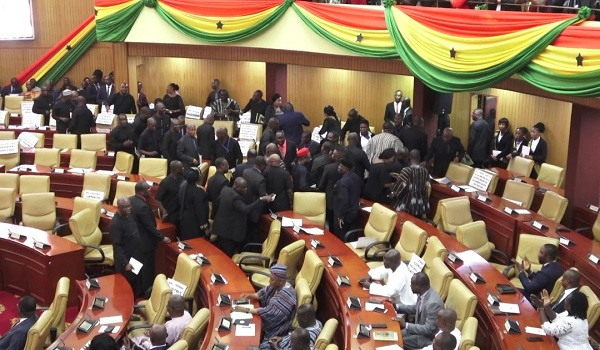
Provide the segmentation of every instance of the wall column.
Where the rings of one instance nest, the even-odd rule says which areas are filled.
[[[271,103],[271,96],[276,93],[278,93],[281,95],[284,102],[287,102],[287,64],[266,63],[266,90],[264,95],[264,99],[269,103]]]

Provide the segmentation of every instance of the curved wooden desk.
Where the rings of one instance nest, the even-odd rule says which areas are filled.
[[[218,343],[228,345],[230,350],[244,350],[251,346],[259,347],[261,332],[261,319],[257,314],[252,317],[255,325],[255,337],[235,337],[235,324],[230,331],[218,331],[217,328],[222,317],[230,317],[231,306],[218,306],[217,301],[220,293],[229,294],[233,300],[238,299],[242,293],[255,293],[254,289],[247,277],[235,263],[222,251],[203,238],[197,238],[184,241],[193,248],[185,251],[188,255],[202,253],[212,264],[203,266],[195,297],[199,304],[210,309],[210,318],[207,328],[206,335],[200,349],[212,349],[212,346]],[[175,270],[177,258],[181,252],[176,241],[168,245],[164,262],[161,266],[157,266],[157,273],[164,273],[168,276],[173,276]],[[222,275],[228,283],[215,285],[211,281],[212,272]],[[190,344],[190,348],[195,348],[195,344]],[[253,306],[258,307],[256,300]]]
[[[279,245],[281,247],[298,240],[305,240],[307,250],[314,250],[321,258],[325,266],[324,273],[316,293],[318,304],[318,314],[323,322],[330,318],[338,319],[339,325],[335,337],[335,341],[341,349],[374,349],[378,347],[395,344],[394,342],[384,341],[374,341],[372,336],[368,338],[356,338],[357,327],[362,323],[371,324],[375,323],[386,324],[387,328],[380,330],[393,331],[398,334],[399,341],[395,342],[402,347],[402,339],[401,330],[398,322],[392,319],[396,314],[393,305],[383,297],[371,296],[368,290],[364,290],[362,286],[357,283],[359,279],[368,275],[369,268],[366,263],[331,232],[305,218],[290,211],[285,211],[277,213],[282,216],[303,220],[303,228],[318,227],[324,230],[324,235],[312,236],[323,244],[324,248],[314,249],[311,244],[311,235],[305,234],[296,234],[291,227],[282,227]],[[370,312],[365,311],[365,303],[370,299],[376,299],[384,302],[386,313]],[[362,310],[349,309],[347,301],[350,296],[361,299]],[[268,227],[273,219],[268,215],[262,215],[261,220],[261,232],[268,232]],[[349,277],[352,286],[340,287],[337,282],[338,275],[345,275]],[[334,267],[330,266],[328,262],[329,253],[338,257],[344,266]]]
[[[81,280],[77,281],[71,280],[71,284],[76,286],[80,305],[80,309],[79,313],[75,319],[65,331],[49,348],[51,349],[55,346],[62,346],[71,347],[75,349],[80,349],[95,336],[99,333],[101,325],[97,325],[88,333],[77,333],[76,330],[81,321],[85,319],[92,319],[97,321],[102,317],[122,316],[122,322],[118,323],[111,323],[110,326],[120,326],[119,332],[110,335],[114,338],[119,339],[125,335],[134,303],[133,292],[129,284],[121,274],[115,274],[97,278],[100,286],[99,290],[88,290],[86,287],[86,280]],[[104,298],[108,298],[104,309],[93,309],[92,307],[95,297]]]
[[[11,117],[11,125],[7,128],[0,128],[0,130],[11,131],[15,131],[15,139],[23,132],[40,133],[44,133],[44,148],[52,148],[53,142],[53,135],[57,132],[55,128],[47,126],[41,128],[35,129],[28,129],[18,128],[17,125],[12,125],[13,120],[16,124],[20,124],[20,117],[16,118]],[[106,134],[106,138],[107,148],[108,149],[110,137],[110,131],[104,131],[106,130],[101,128],[97,129],[97,133],[102,133]]]
[[[538,211],[541,205],[544,195],[545,191],[552,191],[564,197],[564,189],[556,187],[529,177],[526,177],[515,174],[505,169],[495,167],[491,169],[499,175],[498,182],[495,193],[499,196],[502,196],[507,181],[517,178],[528,184],[534,185],[536,189],[532,203],[531,210]]]
[[[587,227],[592,227],[600,214],[592,210],[586,206],[575,206],[573,211],[572,224],[572,229],[577,229]],[[586,231],[580,233],[593,240],[593,235],[590,229]],[[600,204],[599,203],[594,204],[597,208]]]
[[[101,170],[112,171],[114,166],[115,160],[114,152],[97,151],[97,159],[96,170]],[[35,149],[30,149],[28,150],[21,150],[20,155],[20,164],[34,164],[35,154]],[[69,168],[70,158],[70,150],[60,153],[60,166],[65,168]]]
[[[40,305],[49,306],[53,300],[55,287],[59,279],[64,276],[69,277],[72,282],[70,292],[69,304],[74,306],[76,290],[73,281],[83,279],[85,275],[83,261],[84,249],[78,245],[60,237],[49,234],[43,231],[27,227],[1,223],[0,228],[0,288],[21,295],[32,295]],[[34,247],[35,242],[41,242],[49,246],[46,250]],[[22,236],[19,240],[10,237],[9,230]],[[82,262],[76,265],[77,261]]]

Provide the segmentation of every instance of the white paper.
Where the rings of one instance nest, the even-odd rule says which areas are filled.
[[[378,309],[383,309],[385,310],[384,313],[387,313],[388,310],[385,308],[384,304],[380,304],[367,302],[365,304],[365,310],[368,311],[373,311],[377,308]]]
[[[19,144],[19,140],[0,140],[0,155],[10,154],[14,154],[18,153]]]
[[[31,128],[36,128],[40,127],[41,123],[41,114],[29,113],[24,113],[22,117],[22,121],[21,125],[24,127]]]
[[[27,132],[21,132],[17,139],[19,140],[21,148],[25,149],[30,148],[34,148],[38,141],[37,137],[31,133]]]
[[[235,320],[252,319],[253,317],[253,315],[249,313],[236,311],[232,311],[230,315],[231,319],[235,322]]]
[[[472,187],[468,185],[460,185],[462,186],[457,186],[460,188],[464,190],[465,190],[465,192],[469,193],[473,192],[477,192],[477,189]],[[485,191],[484,189],[483,191]]]
[[[322,127],[322,125],[319,125],[314,128],[312,133],[311,136],[311,140],[316,142],[320,143],[321,139],[321,137],[319,133]]]
[[[297,226],[301,227],[302,225],[302,219],[294,219],[286,217],[282,217],[282,227],[290,227]]]
[[[83,193],[82,197],[88,199],[90,199],[100,201],[104,200],[104,192],[102,191],[84,190]]]
[[[0,125],[4,125],[5,124],[6,118],[8,114],[8,112],[4,111],[0,111]],[[10,129],[10,126],[9,127]]]
[[[473,173],[470,180],[469,181],[469,185],[472,187],[481,191],[487,191],[489,185],[493,177],[493,175],[481,169],[476,168]]]
[[[241,124],[250,123],[251,119],[251,112],[249,111],[245,113],[244,113],[239,116],[239,124]]]
[[[199,120],[202,112],[202,107],[197,106],[189,105],[186,110],[186,114],[185,117],[187,118]]]
[[[493,150],[492,152],[492,156],[497,156],[502,152],[498,150],[497,150]]]
[[[238,143],[240,147],[240,149],[243,155],[245,155],[247,154],[250,147],[254,141],[252,140],[238,140]]]
[[[49,121],[49,126],[52,127],[56,127],[56,119],[52,118],[50,118]]]
[[[203,115],[202,113],[203,119],[204,119],[208,116],[212,114],[212,107],[208,106],[206,106],[203,111]]]
[[[372,207],[362,207],[361,209],[366,212],[367,212],[371,213],[372,209]]]
[[[524,205],[523,204],[522,202],[506,198],[502,198],[505,200],[520,206]]]
[[[259,125],[255,124],[251,124],[247,123],[249,124],[241,124],[239,134],[239,139],[244,140],[256,140],[258,136],[257,135],[259,127]]]
[[[375,238],[373,237],[359,237],[359,239],[355,242],[354,247],[359,249],[364,248],[371,244],[375,242]]]
[[[545,336],[546,334],[542,328],[532,327],[526,326],[525,328],[525,332],[529,334],[539,335],[541,336]]]
[[[86,104],[86,106],[94,116],[98,113],[97,112],[98,105],[94,104]]]
[[[529,211],[525,209],[514,209],[515,212],[521,215],[526,215],[530,214],[530,211]]]
[[[519,314],[520,312],[519,305],[517,304],[506,303],[500,302],[499,305],[499,309],[501,312],[506,313]]]
[[[437,179],[433,178],[433,180],[439,183],[447,184],[451,182],[452,181],[445,177]]]
[[[96,170],[95,172],[98,174],[107,175],[111,176],[115,175],[116,172],[112,171],[102,170]]]
[[[245,326],[241,325],[236,325],[235,330],[235,336],[240,336],[242,337],[247,336],[251,336],[251,337],[255,336],[255,324],[250,324]]]
[[[324,235],[324,231],[322,229],[315,227],[313,228],[302,228],[302,230],[306,233],[310,235]]]
[[[32,110],[32,106],[33,108],[34,101],[21,101],[21,114],[23,115],[26,113],[33,113]]]
[[[408,265],[408,271],[412,274],[414,274],[422,271],[424,266],[425,266],[425,262],[422,258],[415,254],[414,253]]]
[[[102,317],[99,320],[100,325],[103,325],[117,323],[122,323],[123,321],[123,319],[121,315],[116,315],[118,316]]]
[[[138,275],[140,271],[143,266],[143,264],[134,258],[132,256],[129,261],[129,264],[131,264],[133,268],[131,271],[133,273],[137,275]]]
[[[521,155],[524,157],[530,154],[530,147],[528,146],[522,146],[522,151]]]
[[[187,286],[171,278],[168,278],[167,281],[168,284],[171,289],[173,294],[183,296],[187,288]]]
[[[97,124],[108,125],[112,125],[114,120],[115,115],[109,112],[104,112],[97,115],[96,122]]]

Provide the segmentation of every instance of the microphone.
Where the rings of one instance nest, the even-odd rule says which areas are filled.
[[[35,238],[31,237],[34,243],[34,247],[42,250],[50,248],[50,245],[47,244],[43,242],[35,240]]]
[[[336,256],[331,255],[330,251],[327,250],[328,254],[328,262],[332,267],[337,266],[341,266],[343,265],[338,257]]]
[[[179,239],[179,237],[176,237],[176,239],[178,243],[178,248],[182,250],[187,250],[192,248],[191,246],[184,242]]]

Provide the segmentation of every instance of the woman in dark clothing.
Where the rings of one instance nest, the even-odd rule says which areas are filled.
[[[372,164],[369,172],[369,176],[363,189],[363,197],[369,200],[380,203],[390,203],[390,199],[388,196],[390,192],[390,188],[394,185],[394,177],[400,169],[399,169],[394,165],[396,158],[396,151],[392,148],[388,148],[379,155],[380,162]]]
[[[507,156],[512,152],[513,145],[514,141],[514,137],[512,133],[508,128],[509,126],[509,122],[507,118],[501,118],[498,122],[498,126],[499,130],[494,137],[494,150],[491,157],[490,167],[498,167],[506,169],[508,164]]]
[[[542,122],[538,122],[532,127],[531,132],[531,139],[529,142],[529,149],[530,147],[529,155],[526,155],[525,158],[532,159],[535,163],[533,171],[532,169],[531,178],[536,179],[539,173],[542,164],[546,161],[547,155],[547,143],[541,136],[545,130],[545,126]]]
[[[328,132],[335,131],[339,134],[341,134],[341,122],[335,111],[333,106],[328,105],[324,107],[324,119],[322,127],[319,133],[323,138],[326,137]]]
[[[165,95],[163,98],[163,103],[167,110],[167,114],[169,114],[170,118],[176,118],[180,115],[185,114],[185,105],[183,100],[181,96],[176,92],[179,90],[179,86],[175,83],[171,83],[167,86]]]
[[[199,171],[195,168],[191,168],[185,175],[185,182],[182,183],[179,192],[179,202],[180,206],[179,219],[179,231],[181,240],[195,238],[204,236],[206,227],[208,226],[208,196],[204,190],[196,185],[199,178]]]
[[[284,108],[282,105],[282,98],[280,94],[276,93],[271,97],[271,99],[272,103],[267,106],[265,112],[265,119],[263,125],[265,129],[268,125],[269,120],[274,117],[278,117],[279,115],[283,114],[284,110]]]

